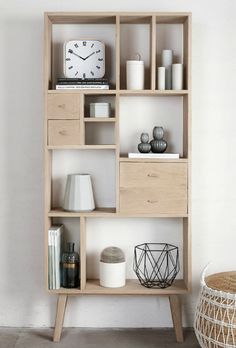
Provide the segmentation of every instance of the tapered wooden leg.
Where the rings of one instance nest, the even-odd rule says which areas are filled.
[[[59,342],[61,337],[62,327],[63,327],[64,317],[67,301],[68,296],[66,295],[59,295],[57,305],[57,310],[55,324],[54,334],[53,341],[55,342]]]
[[[180,297],[177,295],[170,295],[169,298],[170,305],[172,317],[174,329],[175,330],[176,340],[177,342],[181,343],[184,341],[183,336],[182,319],[182,315]]]

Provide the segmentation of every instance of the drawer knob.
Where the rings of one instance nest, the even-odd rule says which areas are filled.
[[[67,134],[66,130],[63,130],[58,132],[60,133],[58,134],[62,135],[66,135]]]
[[[159,174],[151,173],[150,173],[146,175],[149,177],[156,178],[160,177],[157,175]]]
[[[151,204],[155,204],[159,202],[156,200],[147,200],[147,202]]]
[[[58,107],[62,109],[65,109],[65,104],[59,104]]]

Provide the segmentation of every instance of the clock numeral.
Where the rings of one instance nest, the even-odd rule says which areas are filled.
[[[91,46],[91,48],[94,47],[94,42]]]
[[[100,53],[101,51],[102,50],[98,50],[97,52],[96,50],[96,53]]]
[[[69,48],[68,53],[73,53],[73,51],[74,50],[70,49]]]
[[[78,48],[79,47],[77,43],[75,43],[74,46],[76,48]]]
[[[97,69],[100,69],[100,66],[96,66]]]
[[[86,74],[84,72],[83,74],[83,78],[85,79],[86,78]]]
[[[75,74],[76,77],[78,74],[78,70]]]
[[[94,76],[94,72],[92,71],[90,71],[91,75]]]
[[[66,58],[66,61],[70,61],[72,59],[70,58]]]
[[[83,41],[83,46],[86,46],[87,42],[85,41]]]
[[[103,58],[98,58],[98,61],[103,61]]]
[[[67,69],[72,69],[74,67],[72,66],[71,66]]]

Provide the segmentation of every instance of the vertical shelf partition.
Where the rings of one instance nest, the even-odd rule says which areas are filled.
[[[54,335],[55,343],[60,340],[67,300],[70,295],[90,294],[99,295],[141,295],[168,296],[170,304],[177,342],[183,342],[183,337],[180,300],[179,296],[191,292],[191,196],[191,56],[191,14],[187,13],[45,13],[45,82],[44,86],[45,108],[45,222],[45,263],[46,285],[48,289],[48,230],[56,219],[79,219],[80,283],[80,289],[68,289],[48,290],[51,294],[58,294],[58,302]],[[171,287],[164,289],[148,289],[140,285],[136,279],[127,279],[126,287],[113,289],[100,287],[98,279],[87,279],[87,250],[86,239],[88,219],[101,218],[105,219],[118,218],[147,218],[166,219],[178,219],[178,227],[181,222],[183,233],[182,237],[183,260],[182,279],[176,279]],[[53,182],[53,156],[58,150],[65,151],[83,151],[87,150],[98,151],[114,151],[115,180],[114,184],[115,196],[115,207],[101,207],[90,213],[70,213],[54,207]],[[109,60],[108,78],[112,78],[112,90],[105,91],[93,90],[72,91],[68,90],[61,91],[53,90],[55,83],[55,74],[60,65],[56,60],[61,43],[54,43],[53,26],[59,26],[59,33],[63,33],[63,25],[73,26],[78,25],[78,33],[84,33],[88,27],[90,32],[96,32],[92,27],[102,25],[101,31],[97,30],[97,38],[104,38],[105,33],[110,33],[103,27],[111,24],[115,34],[109,54],[114,57],[116,61]],[[145,98],[154,98],[161,105],[174,102],[174,98],[181,98],[182,121],[179,126],[182,130],[181,146],[183,158],[172,160],[161,160],[129,159],[126,154],[121,155],[124,135],[122,125],[125,121],[129,125],[129,112],[132,116],[132,107],[138,100],[149,103]],[[181,25],[182,35],[181,39],[182,51],[182,59],[184,66],[184,91],[158,91],[156,82],[157,78],[156,70],[160,60],[158,54],[160,46],[158,25]],[[145,61],[145,90],[133,91],[126,90],[125,75],[125,61],[131,58],[130,54],[138,51]],[[89,119],[86,106],[89,100],[109,100],[111,98],[113,106],[113,118],[107,119]],[[157,182],[151,182],[147,192],[146,177],[141,173],[148,173],[149,170],[162,173],[166,171],[176,173],[181,177],[181,192],[175,184],[174,177],[169,181],[160,177]],[[150,191],[153,196],[158,195],[157,188],[160,184],[168,197],[168,188],[172,187],[176,192],[176,197],[181,197],[181,206],[178,200],[172,201],[169,207],[164,194],[159,195],[160,205],[156,204],[154,199],[152,207],[146,208],[151,200],[144,201]],[[96,141],[92,139],[90,130],[101,129],[108,132],[112,129],[114,142]],[[131,106],[127,113],[123,107],[128,99]],[[151,118],[145,115],[146,122],[150,122]],[[177,115],[164,115],[173,119]],[[111,36],[107,40],[111,44]],[[67,134],[68,138],[60,136]],[[132,127],[138,126],[133,122]],[[164,38],[162,44],[165,45]]]

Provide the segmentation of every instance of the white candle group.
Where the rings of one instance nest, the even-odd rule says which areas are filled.
[[[169,50],[163,50],[162,53],[161,60],[162,66],[157,68],[157,88],[160,90],[182,90],[183,88],[183,64],[177,63],[179,64],[173,64],[173,51],[168,49]]]

